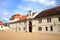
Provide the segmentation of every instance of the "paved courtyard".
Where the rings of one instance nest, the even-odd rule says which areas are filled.
[[[26,33],[22,32],[4,32],[0,31],[0,40],[60,40],[60,34],[47,34],[45,33],[46,34],[42,33],[30,33],[24,32]]]

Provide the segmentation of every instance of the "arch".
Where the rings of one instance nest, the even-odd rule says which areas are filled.
[[[33,22],[29,21],[29,32],[32,32],[32,23]]]

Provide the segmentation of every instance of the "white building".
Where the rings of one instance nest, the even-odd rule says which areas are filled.
[[[60,34],[60,6],[54,8],[51,8],[51,9],[45,10],[36,15],[34,18],[29,18],[27,22],[29,22],[27,24],[29,23],[29,25],[27,25],[27,30],[29,32],[53,33],[54,34],[54,33]],[[30,25],[30,26],[29,25]]]
[[[60,6],[46,10],[43,11],[39,13],[35,13],[30,10],[26,18],[24,19],[25,18],[21,16],[20,18],[19,16],[19,20],[18,20],[14,22],[15,21],[11,22],[10,23],[10,28],[15,31],[26,32],[34,32],[47,33],[53,33],[54,34],[55,33],[60,34]],[[16,19],[14,18],[13,16],[12,20]],[[25,20],[22,20],[23,19]],[[10,21],[11,21],[11,20],[10,19]]]
[[[4,23],[0,21],[0,31],[8,31],[9,29],[9,27],[7,25],[6,27]]]
[[[9,22],[10,28],[12,31],[16,31],[25,32],[26,30],[25,31],[26,22],[26,18],[28,17],[24,16],[23,16],[19,14],[17,14],[13,15],[10,19],[10,24]],[[17,21],[17,19],[18,19],[18,20]],[[15,22],[15,20],[16,20],[16,21]]]

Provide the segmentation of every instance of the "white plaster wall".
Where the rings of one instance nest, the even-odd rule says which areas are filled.
[[[9,27],[6,27],[2,25],[0,27],[0,30],[8,31],[9,29]],[[2,26],[2,29],[1,27]]]
[[[10,22],[14,22],[19,20],[19,18],[14,18],[16,19],[10,20]]]
[[[17,22],[19,23],[14,23],[10,24],[10,29],[13,31],[21,32],[25,32],[27,30],[24,30],[25,24],[24,22],[19,22],[21,23]],[[19,29],[20,27],[20,31]]]
[[[0,25],[0,30],[3,30],[4,28],[4,26],[3,25]],[[2,29],[1,27],[2,26]]]
[[[42,23],[38,23],[40,22],[38,20],[40,19],[33,20],[32,24],[33,22],[33,32],[40,32],[53,33],[60,33],[58,30],[59,30],[58,26],[59,28],[58,24],[60,24],[59,20],[58,22],[58,17],[60,16],[50,16],[52,17],[40,18],[41,20],[42,18]],[[47,22],[47,18],[51,18],[51,23],[49,23]],[[50,27],[52,24],[53,28],[53,31],[50,31]],[[38,31],[38,27],[42,27],[42,31]],[[47,32],[45,27],[48,27],[48,31]],[[56,25],[55,26],[55,24],[56,24]]]

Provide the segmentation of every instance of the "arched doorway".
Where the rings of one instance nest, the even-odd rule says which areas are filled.
[[[29,21],[29,32],[32,32],[32,23],[33,22]]]

